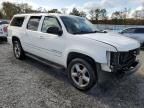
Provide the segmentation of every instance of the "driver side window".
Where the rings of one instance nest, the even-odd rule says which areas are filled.
[[[52,17],[47,16],[46,18],[45,16],[43,23],[41,31],[44,33],[47,33],[47,30],[51,27],[56,27],[61,28],[61,27],[57,19],[58,18]]]

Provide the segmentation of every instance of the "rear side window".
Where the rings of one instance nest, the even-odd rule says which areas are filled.
[[[41,19],[41,16],[32,16],[29,20],[28,24],[27,25],[27,29],[35,31],[39,30],[38,29],[39,23]]]
[[[10,25],[12,26],[21,27],[22,27],[25,17],[14,17]]]

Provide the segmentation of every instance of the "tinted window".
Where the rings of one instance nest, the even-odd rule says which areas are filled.
[[[137,28],[135,32],[136,33],[144,33],[144,28]]]
[[[29,21],[27,27],[27,29],[35,31],[39,30],[38,29],[39,24],[41,17],[42,16],[32,16]]]
[[[45,33],[47,32],[48,28],[52,27],[56,27],[60,28],[60,25],[57,19],[58,18],[52,17],[45,17],[45,19],[44,19],[41,31]]]
[[[11,23],[11,26],[14,26],[21,27],[23,24],[25,17],[15,17]]]

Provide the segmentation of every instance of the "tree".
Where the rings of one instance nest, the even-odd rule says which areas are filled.
[[[47,12],[49,13],[62,13],[57,9],[52,9]]]
[[[66,8],[62,8],[61,10],[63,14],[66,14],[68,9]]]
[[[46,8],[40,7],[36,10],[34,11],[37,13],[46,13],[48,11],[45,9]]]
[[[95,14],[95,10],[93,9],[92,8],[89,12],[91,20],[93,21],[94,19]]]
[[[69,13],[72,15],[83,17],[86,17],[86,13],[83,11],[79,11],[75,8],[73,8],[72,12]]]
[[[106,20],[107,18],[107,13],[106,9],[102,9],[101,8],[100,13],[101,20]]]
[[[33,10],[31,6],[30,6],[26,3],[17,4],[8,2],[3,2],[2,5],[2,11],[1,11],[4,15],[5,17],[9,19],[12,18],[13,15],[15,14],[22,13],[26,13],[37,12],[37,10]]]
[[[71,15],[80,16],[80,12],[75,8],[73,8],[72,12],[70,12]]]
[[[123,17],[122,16],[122,12],[118,11],[117,11],[113,13],[112,14],[111,18],[114,19],[122,19]]]
[[[122,12],[118,11],[115,12],[111,14],[113,15],[111,16],[112,20],[114,23],[115,24],[122,24],[123,23],[123,19]]]
[[[0,19],[4,18],[4,16],[2,12],[2,10],[0,10]]]
[[[80,15],[78,16],[85,17],[86,17],[86,13],[84,11],[80,11],[79,13]]]
[[[17,5],[18,8],[20,8],[20,13],[28,13],[33,12],[31,5],[30,7],[27,3],[24,3],[20,4],[14,4]]]
[[[97,22],[100,16],[101,10],[99,9],[97,9],[93,12],[95,12],[95,19]]]
[[[140,10],[136,10],[133,15],[135,19],[144,19],[144,9]]]
[[[12,3],[7,2],[3,2],[2,5],[2,10],[5,16],[7,16],[7,18],[12,18],[13,15],[19,13],[20,13],[21,10],[20,7],[19,7]]]

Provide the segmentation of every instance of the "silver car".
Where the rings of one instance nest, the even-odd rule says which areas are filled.
[[[141,44],[141,47],[144,47],[144,27],[130,27],[132,28],[128,28],[121,31],[120,34],[121,34],[128,37],[138,40]]]

